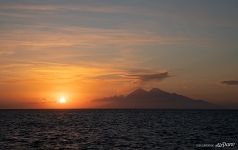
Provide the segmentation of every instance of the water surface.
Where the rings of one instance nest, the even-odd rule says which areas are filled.
[[[197,144],[215,144],[223,142],[229,142],[238,143],[238,110],[0,110],[0,141],[1,149],[88,149],[161,149],[166,150],[181,149],[205,149],[195,145]],[[233,147],[225,147],[225,149],[237,149],[237,145]]]

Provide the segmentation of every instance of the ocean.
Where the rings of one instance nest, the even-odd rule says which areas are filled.
[[[84,110],[0,110],[0,149],[48,149],[123,149],[146,149],[150,150],[154,149],[169,150],[217,149],[238,149],[238,110],[163,110],[121,109],[110,109],[106,110],[98,109],[86,109]]]

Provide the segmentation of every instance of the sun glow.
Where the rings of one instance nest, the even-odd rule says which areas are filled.
[[[60,104],[63,104],[67,102],[67,99],[63,96],[61,96],[58,101]]]

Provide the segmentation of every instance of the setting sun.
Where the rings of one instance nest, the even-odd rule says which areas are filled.
[[[58,102],[61,104],[63,104],[67,102],[66,98],[62,96],[62,97],[59,98]]]

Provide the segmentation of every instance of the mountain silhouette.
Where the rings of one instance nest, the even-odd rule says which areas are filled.
[[[208,102],[204,100],[197,100],[181,95],[175,93],[171,93],[161,90],[157,88],[154,88],[148,91],[145,90],[141,88],[139,88],[125,96],[124,95],[109,97],[104,98],[95,100],[94,101],[100,102],[104,102],[102,107],[109,108],[152,108],[173,109],[216,109],[220,107],[216,105]]]

